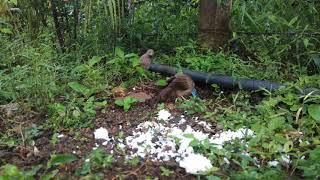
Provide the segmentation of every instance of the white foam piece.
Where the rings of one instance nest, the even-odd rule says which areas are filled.
[[[189,156],[184,158],[183,160],[179,162],[179,166],[183,168],[185,168],[186,172],[192,174],[199,174],[207,171],[211,169],[212,167],[212,165],[209,159],[208,159],[202,155],[198,154],[190,154]]]
[[[274,167],[278,166],[279,162],[280,161],[273,160],[275,161],[269,161],[268,164],[269,167]]]
[[[158,117],[156,118],[159,120],[165,120],[163,121],[169,120],[169,119],[171,116],[170,112],[168,112],[168,111],[163,109],[164,110],[160,110],[158,113]]]
[[[281,155],[281,158],[282,162],[288,165],[291,163],[290,156],[286,154],[282,154],[284,155]]]
[[[99,127],[101,128],[95,130],[94,135],[95,139],[102,139],[108,141],[110,140],[109,137],[107,129],[106,129],[102,127]]]
[[[201,142],[207,139],[211,143],[216,144],[216,148],[223,148],[224,144],[237,138],[242,139],[247,135],[253,136],[253,131],[244,128],[237,131],[228,130],[212,136],[208,133],[203,132],[199,130],[195,130],[188,124],[184,130],[178,126],[188,121],[181,116],[181,120],[174,123],[163,123],[171,118],[171,113],[165,110],[161,110],[158,114],[157,120],[163,120],[161,121],[148,121],[141,123],[133,130],[132,135],[126,137],[120,140],[115,138],[114,141],[110,141],[107,130],[103,128],[100,128],[95,131],[95,139],[106,139],[105,143],[111,143],[115,147],[119,147],[123,149],[128,148],[126,159],[131,159],[137,156],[143,158],[147,156],[154,161],[165,161],[174,160],[189,173],[196,174],[209,170],[212,166],[209,160],[205,156],[196,153],[190,144],[193,140],[197,140]],[[210,124],[199,120],[199,124],[208,128]],[[225,158],[225,163],[230,163],[229,160]]]

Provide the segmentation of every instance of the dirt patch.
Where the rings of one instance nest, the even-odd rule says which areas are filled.
[[[56,142],[53,141],[53,132],[49,131],[41,132],[38,136],[34,138],[34,146],[30,146],[24,145],[12,147],[4,146],[0,146],[0,152],[1,164],[9,163],[14,164],[24,169],[29,169],[33,166],[40,164],[46,166],[51,154],[73,154],[77,157],[77,161],[67,165],[59,167],[59,176],[69,179],[77,179],[74,175],[76,170],[82,167],[86,157],[97,145],[94,136],[94,130],[100,127],[105,127],[108,131],[110,136],[114,137],[118,136],[121,131],[124,136],[129,136],[140,123],[152,120],[158,111],[144,102],[140,102],[132,107],[128,112],[124,112],[122,108],[114,104],[110,104],[98,114],[93,122],[93,128],[76,129],[72,130],[66,130],[59,132],[59,136]],[[104,177],[110,179],[115,179],[120,176],[126,179],[143,179],[147,177],[158,177],[162,179],[195,179],[195,176],[189,174],[175,162],[174,161],[156,162],[152,161],[147,158],[139,162],[137,166],[130,166],[125,163],[125,154],[122,152],[114,151],[112,156],[116,159],[111,168],[105,168],[103,171]],[[161,89],[151,84],[133,87],[128,93],[138,93],[143,92],[152,96],[156,95]],[[210,133],[215,133],[210,130],[200,125],[195,121],[195,117],[185,117],[191,120],[187,123],[194,129]],[[215,98],[209,89],[198,89],[199,97],[206,98]],[[174,104],[170,103],[165,105],[175,117],[183,113],[175,108]],[[173,172],[170,177],[162,176],[161,166]],[[30,121],[22,121],[26,118],[20,117],[18,122],[30,123],[38,122],[39,119]],[[109,146],[103,146],[107,153],[114,149]],[[0,126],[8,127],[9,123],[0,122]],[[177,119],[173,119],[168,122],[172,123]],[[34,119],[34,117],[29,117],[29,119]],[[213,128],[216,125],[212,124]]]

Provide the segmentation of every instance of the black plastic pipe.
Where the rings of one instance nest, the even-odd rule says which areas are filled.
[[[264,89],[271,91],[278,89],[285,86],[285,85],[279,83],[267,81],[243,78],[238,78],[238,79],[233,77],[215,74],[211,74],[207,73],[193,71],[186,69],[182,69],[183,73],[189,75],[195,82],[209,84],[216,84],[224,88],[239,89],[247,90],[252,91]],[[150,71],[155,72],[156,72],[168,75],[175,75],[177,72],[177,68],[174,68],[169,66],[157,64],[151,64],[149,68]]]

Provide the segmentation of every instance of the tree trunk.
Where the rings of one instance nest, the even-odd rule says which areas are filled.
[[[217,50],[222,47],[227,43],[231,36],[231,31],[229,23],[230,23],[230,17],[232,2],[232,0],[227,0],[224,3],[218,4],[217,0],[200,0],[200,11],[199,34],[199,38],[202,46],[212,48],[213,50]]]
[[[59,16],[61,18],[60,14],[57,8],[56,0],[51,0],[51,8],[54,22],[57,36],[58,41],[62,52],[65,52],[64,41],[64,33],[62,25],[59,20]]]

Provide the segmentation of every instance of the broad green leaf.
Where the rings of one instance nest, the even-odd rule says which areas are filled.
[[[137,99],[130,96],[126,97],[125,97],[123,101],[124,105],[124,109],[126,113],[130,108],[133,103],[134,103],[139,101]]]
[[[76,160],[77,159],[74,155],[70,154],[54,154],[50,156],[52,157],[51,158],[48,162],[47,167],[48,169],[54,166],[70,163]]]
[[[81,93],[81,94],[86,96],[90,95],[91,92],[90,89],[85,86],[80,84],[77,82],[72,82],[68,83],[68,86],[70,87],[75,91]]]
[[[312,104],[308,106],[308,112],[311,117],[317,121],[320,122],[320,104]]]
[[[167,81],[162,79],[160,80],[159,80],[154,84],[161,87],[163,87],[167,85]]]
[[[94,105],[97,107],[102,107],[106,105],[107,105],[107,101],[102,101],[104,102],[94,102]]]
[[[284,148],[283,148],[285,153],[287,153],[291,151],[293,147],[293,142],[291,141],[289,141],[284,144]]]
[[[124,58],[125,56],[124,51],[118,47],[116,47],[115,50],[115,55],[121,58]]]
[[[138,58],[138,55],[134,53],[130,53],[128,54],[127,54],[123,57],[128,58],[134,58],[134,57]]]
[[[137,58],[133,58],[131,60],[132,62],[132,66],[135,67],[140,66],[140,60]]]
[[[93,56],[95,57],[91,57],[93,58],[89,60],[88,65],[92,67],[93,66],[101,61],[102,57],[97,56]]]
[[[124,102],[123,99],[117,99],[115,102],[116,105],[120,106],[124,106]]]

